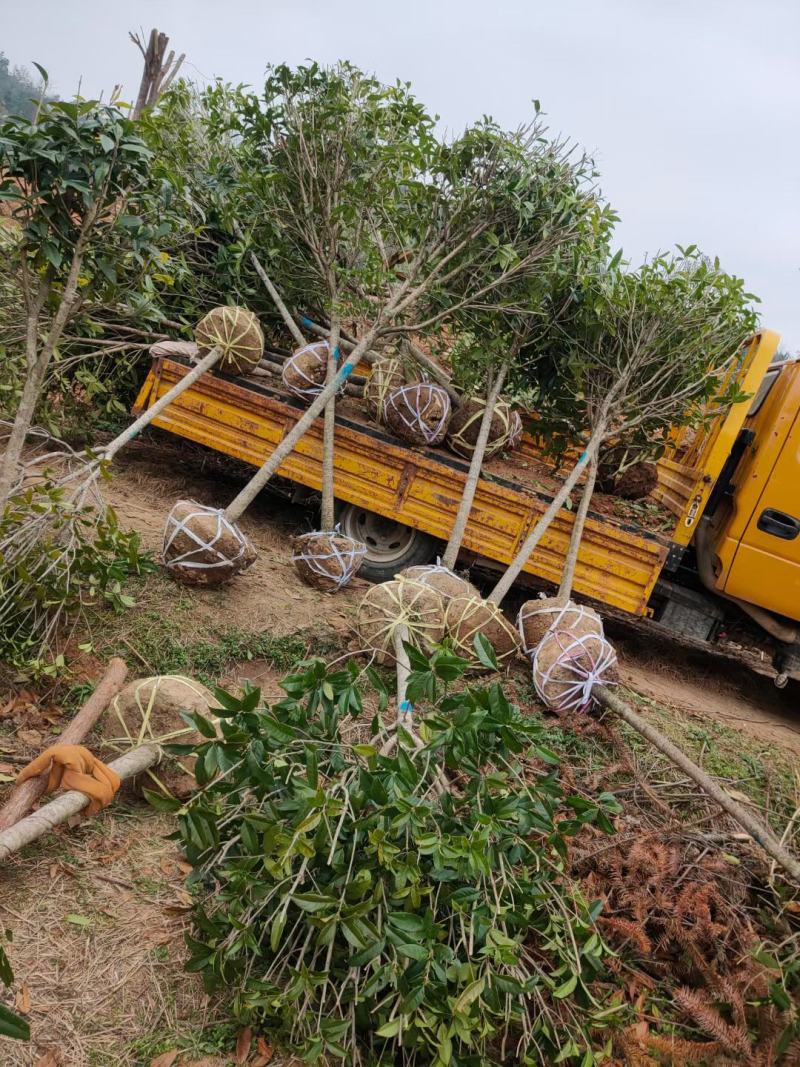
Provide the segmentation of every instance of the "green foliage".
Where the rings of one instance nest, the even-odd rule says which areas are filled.
[[[30,1040],[30,1028],[27,1021],[11,1009],[0,1003],[0,1036],[25,1041]],[[13,982],[13,972],[5,948],[0,943],[0,983],[8,988]],[[11,931],[6,930],[4,934],[6,941],[11,941]]]
[[[46,655],[60,612],[73,613],[91,603],[104,603],[119,613],[133,606],[134,600],[124,590],[125,580],[156,569],[150,555],[141,552],[139,533],[122,531],[112,507],[98,509],[93,501],[73,502],[66,488],[45,478],[11,497],[0,519],[0,661],[30,673],[52,673],[64,664],[60,656],[51,661]],[[34,523],[37,527],[34,535],[29,534]]]
[[[718,261],[710,261],[693,246],[678,249],[678,255],[660,255],[631,272],[618,253],[601,273],[585,277],[574,315],[551,336],[546,383],[539,410],[544,424],[555,427],[554,443],[566,446],[577,425],[588,433],[602,422],[631,454],[641,458],[657,456],[664,448],[670,427],[676,423],[696,425],[713,417],[723,407],[743,399],[740,389],[726,377],[736,364],[742,345],[758,324],[750,295],[741,280],[723,272]]]
[[[509,704],[498,684],[443,694],[442,683],[458,679],[463,663],[446,651],[429,662],[415,662],[408,692],[433,694],[429,711],[419,724],[420,748],[399,728],[396,747],[384,746],[386,731],[375,718],[370,741],[358,741],[347,721],[363,710],[362,680],[354,664],[331,672],[319,658],[303,662],[282,683],[287,697],[269,708],[254,689],[239,699],[218,690],[222,736],[198,716],[190,722],[208,740],[192,749],[202,791],[184,807],[160,797],[156,803],[178,812],[180,840],[195,870],[190,880],[198,894],[188,969],[202,974],[207,987],[232,990],[236,1018],[264,1026],[295,1045],[308,1060],[336,1059],[445,1065],[520,1062],[595,1062],[590,1029],[608,1023],[616,1010],[598,1002],[592,989],[607,951],[593,924],[598,911],[568,884],[562,873],[568,838],[590,823],[611,832],[610,813],[620,810],[610,795],[595,801],[563,795],[552,753],[539,743],[542,726]],[[377,675],[369,672],[383,708],[388,697]],[[444,792],[438,784],[445,769],[457,778]],[[533,773],[532,759],[549,769]]]

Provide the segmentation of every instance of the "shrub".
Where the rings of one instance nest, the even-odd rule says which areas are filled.
[[[414,737],[399,726],[391,745],[378,713],[368,728],[349,719],[362,713],[363,697],[356,665],[331,673],[320,658],[303,662],[281,683],[288,696],[269,708],[252,688],[239,700],[219,691],[222,737],[199,716],[186,717],[209,741],[175,749],[197,755],[197,780],[204,788],[179,812],[179,836],[194,870],[190,880],[198,894],[188,970],[202,973],[207,989],[230,989],[237,1019],[278,1033],[306,1058],[444,1065],[520,1062],[594,1062],[591,1029],[602,1007],[590,989],[608,952],[594,925],[600,905],[587,902],[562,876],[569,838],[589,822],[611,832],[609,813],[619,809],[608,794],[595,802],[564,794],[558,780],[557,758],[539,743],[542,725],[509,703],[499,684],[442,693],[442,681],[460,677],[465,662],[441,651],[428,663],[413,648],[409,695],[430,700]],[[383,711],[388,698],[379,676],[369,670]]]

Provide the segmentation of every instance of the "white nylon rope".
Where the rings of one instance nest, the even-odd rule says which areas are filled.
[[[325,382],[318,383],[312,378],[295,362],[298,358],[306,353],[311,353],[316,357],[317,365],[327,367],[328,355],[330,351],[330,346],[327,340],[312,342],[295,352],[287,359],[282,370],[282,377],[283,383],[289,391],[301,398],[313,397],[319,394],[325,386]],[[290,384],[286,379],[286,371],[289,367],[304,381],[309,384],[305,387]]]
[[[179,520],[172,510],[167,518],[164,535],[163,554],[166,568],[173,568],[177,566],[190,569],[212,569],[237,563],[247,554],[247,541],[239,529],[225,518],[224,509],[216,509],[198,504],[196,509]],[[206,516],[214,516],[217,520],[216,529],[210,541],[205,541],[188,525],[192,520]],[[237,543],[239,551],[232,557],[219,550],[216,545],[224,532],[232,533]],[[195,545],[182,554],[168,558],[169,551],[180,534],[184,534]],[[215,560],[208,562],[191,558],[199,552],[209,552],[216,556]]]
[[[551,607],[538,608],[525,612],[525,605],[520,609],[517,622],[517,628],[522,641],[524,654],[531,656],[535,654],[537,648],[527,648],[525,642],[524,621],[537,615],[549,614],[554,615],[553,621],[548,627],[541,640],[563,623],[562,629],[569,632],[571,626],[584,617],[589,617],[590,613],[584,605],[579,605],[572,602],[568,602],[559,608]],[[563,622],[568,614],[576,617],[568,622]],[[601,632],[598,636],[602,636]]]
[[[585,711],[591,705],[594,686],[600,684],[607,686],[616,683],[604,678],[605,673],[616,665],[616,655],[614,649],[605,638],[595,634],[587,634],[577,638],[568,631],[549,630],[547,637],[556,639],[561,650],[560,654],[547,670],[542,670],[539,664],[539,653],[544,642],[539,646],[533,660],[533,681],[537,694],[546,705],[556,711]],[[567,680],[553,680],[551,674],[556,667],[572,676]],[[549,694],[546,690],[551,683],[560,688],[560,692]],[[598,646],[595,654],[588,646],[593,642]],[[588,658],[588,666],[584,661]]]
[[[498,436],[491,438],[491,431],[485,454],[488,457],[499,451],[507,445],[511,438],[511,428],[510,424],[511,414],[508,404],[504,401],[498,401],[492,413],[492,420],[497,416],[503,423],[503,430]],[[483,401],[478,410],[472,413],[465,422],[455,433],[451,432],[449,436],[451,447],[456,445],[455,451],[462,450],[461,454],[471,455],[475,450],[476,442],[470,442],[466,437],[466,432],[473,424],[482,420],[486,405]]]
[[[358,565],[368,551],[365,544],[335,530],[331,532],[319,531],[303,535],[298,539],[309,545],[313,551],[307,552],[296,552],[292,557],[292,562],[304,561],[314,573],[326,579],[335,581],[337,590],[347,584],[356,572]],[[318,551],[315,547],[321,538],[328,538],[330,551]],[[338,567],[338,573],[327,570],[322,564],[335,559]],[[348,548],[342,551],[333,539],[349,542]]]
[[[451,405],[449,396],[444,388],[428,383],[416,383],[395,388],[386,399],[385,407],[391,407],[410,430],[419,432],[428,445],[434,443],[444,430],[449,419]],[[441,415],[433,428],[424,420],[433,402],[434,396],[441,400]],[[427,390],[427,398],[422,407],[422,390]]]

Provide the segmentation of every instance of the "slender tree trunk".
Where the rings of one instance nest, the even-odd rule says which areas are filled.
[[[333,530],[335,521],[334,475],[334,460],[336,395],[334,391],[327,403],[324,412],[321,529],[326,532]],[[327,368],[326,384],[330,385],[336,377],[337,361],[339,354],[339,319],[335,314],[332,318]]]
[[[111,658],[105,673],[92,694],[74,718],[69,722],[61,735],[51,743],[80,744],[103,714],[113,698],[121,689],[127,675],[127,667],[123,659]],[[39,777],[25,781],[14,788],[0,811],[0,832],[13,825],[27,813],[38,798],[44,794],[49,773],[45,773]]]
[[[27,373],[22,395],[0,469],[0,506],[5,505],[16,481],[26,440],[44,384],[53,353],[59,342],[69,319],[77,307],[76,298],[80,273],[88,240],[100,209],[100,201],[96,200],[86,214],[74,248],[70,267],[55,315],[44,343],[39,347],[38,327],[40,315],[50,289],[50,274],[39,280],[36,298],[31,297],[26,283],[26,294],[28,313],[26,346],[27,356]],[[24,278],[29,278],[27,261],[23,265]]]
[[[415,359],[426,368],[436,382],[446,389],[451,400],[456,405],[460,403],[462,398],[452,384],[450,378],[444,370],[421,349],[415,344],[409,340],[407,343]]]
[[[598,462],[597,456],[593,455],[589,462],[586,482],[579,506],[576,513],[567,554],[563,567],[561,581],[557,595],[558,600],[566,602],[570,599],[582,537],[597,478]]]
[[[453,571],[462,544],[475,496],[490,432],[495,406],[511,363],[506,362],[499,368],[495,377],[489,376],[486,402],[466,481],[455,520],[442,560],[443,565]]]
[[[681,750],[624,702],[620,697],[603,687],[597,687],[592,694],[602,706],[615,713],[652,744],[700,787],[705,793],[725,810],[796,882],[800,885],[800,861],[787,850],[774,834],[771,829],[739,804],[720,786]]]
[[[500,580],[487,598],[497,604],[501,603],[554,519],[563,506],[588,462],[595,456],[600,441],[594,438],[589,443],[551,503],[523,544]]]
[[[212,348],[189,372],[121,433],[107,445],[102,454],[101,459],[110,460],[127,444],[132,440],[183,392],[184,392],[217,363],[222,354],[218,348]]]
[[[368,331],[341,366],[333,381],[326,384],[325,388],[317,395],[308,409],[291,430],[283,439],[251,480],[240,492],[228,506],[224,516],[231,522],[237,521],[292,451],[299,440],[307,433],[330,399],[347,379],[363,353],[371,346],[379,331],[378,325],[374,324]]]
[[[90,798],[81,792],[70,790],[59,795],[55,799],[0,833],[0,862],[42,836],[50,829],[79,813],[89,804]],[[160,747],[155,744],[145,744],[126,753],[107,765],[123,780],[133,777],[157,763],[160,757]]]
[[[250,251],[249,257],[253,266],[272,299],[286,326],[299,346],[303,346],[307,343],[305,338],[255,252]],[[234,221],[233,228],[238,239],[243,241],[245,236],[238,222]]]

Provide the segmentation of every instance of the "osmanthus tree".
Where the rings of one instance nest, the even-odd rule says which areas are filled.
[[[506,207],[503,229],[494,230],[489,239],[496,244],[496,262],[499,270],[517,261],[528,263],[507,284],[461,306],[460,293],[445,284],[431,295],[448,311],[448,330],[460,331],[450,353],[455,378],[467,396],[482,396],[484,406],[465,487],[442,562],[451,569],[455,564],[470,514],[498,400],[509,377],[524,378],[529,388],[537,381],[541,340],[552,331],[552,306],[557,294],[561,300],[589,261],[598,259],[614,219],[612,211],[600,201],[594,183],[596,176],[592,161],[562,139],[552,138],[538,117],[530,127],[508,135],[487,122],[469,133],[451,151],[456,162],[468,158],[472,167],[479,153],[499,157],[490,195]]]
[[[571,222],[557,222],[552,232],[539,232],[537,240],[506,247],[519,230],[525,210],[535,213],[535,205],[513,195],[506,165],[521,151],[516,141],[483,123],[450,145],[436,139],[433,120],[403,85],[383,86],[347,65],[328,70],[276,68],[269,77],[265,100],[255,100],[242,116],[239,137],[248,155],[245,192],[236,206],[242,227],[250,226],[250,239],[260,245],[292,231],[298,251],[276,283],[284,291],[319,293],[333,322],[347,313],[362,323],[357,342],[326,386],[252,480],[226,510],[228,521],[238,518],[317,417],[364,353],[383,337],[426,334],[458,315],[480,307],[511,283],[538,273],[543,257],[557,247]],[[320,106],[325,117],[319,138],[307,119]],[[314,151],[304,158],[303,143]]]
[[[153,231],[140,214],[138,198],[149,186],[148,169],[150,153],[133,125],[118,108],[91,101],[45,102],[33,120],[12,117],[0,124],[0,197],[6,204],[6,212],[18,224],[7,267],[17,275],[25,312],[25,381],[0,470],[0,504],[5,503],[15,484],[25,443],[53,356],[68,325],[87,302],[117,284],[117,270],[122,260],[143,262],[150,254]]]
[[[541,391],[542,408],[550,425],[563,424],[563,438],[577,443],[574,428],[580,426],[580,455],[544,515],[538,522],[489,598],[499,604],[583,474],[587,476],[558,595],[565,600],[570,596],[581,538],[594,486],[598,454],[609,438],[627,442],[642,454],[657,452],[665,443],[672,424],[696,425],[728,404],[744,399],[729,369],[740,356],[742,344],[756,327],[757,319],[742,281],[724,272],[717,261],[711,262],[692,246],[673,255],[662,255],[629,272],[616,256],[605,272],[590,278],[578,312],[562,335],[562,350],[551,364],[551,379]]]

